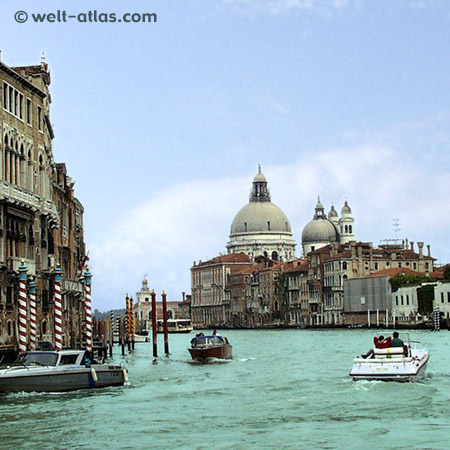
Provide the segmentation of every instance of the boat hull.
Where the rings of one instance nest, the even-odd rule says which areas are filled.
[[[188,348],[191,356],[194,360],[206,360],[214,358],[221,359],[232,359],[232,345],[222,345],[218,346],[202,347]]]
[[[81,389],[94,388],[101,388],[111,386],[120,386],[124,384],[127,378],[126,369],[120,366],[107,366],[100,367],[95,364],[90,367],[59,370],[49,370],[45,368],[33,370],[22,368],[14,370],[8,369],[0,371],[0,392],[4,393],[15,392],[61,392]]]
[[[413,382],[423,377],[425,372],[429,357],[428,351],[413,351],[412,355],[408,357],[404,357],[377,359],[373,359],[355,358],[353,366],[349,374],[354,381],[361,380],[393,381],[398,382]]]

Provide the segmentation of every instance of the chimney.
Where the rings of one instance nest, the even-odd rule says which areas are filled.
[[[184,303],[185,299],[185,292],[182,292],[182,300]]]
[[[431,257],[430,249],[430,245],[428,243],[427,248],[427,256],[430,257]]]
[[[412,241],[410,242],[411,250],[412,251],[414,251],[414,242]]]
[[[424,243],[422,242],[417,242],[417,243],[419,250],[419,259],[423,259],[423,249]]]
[[[407,251],[409,247],[409,243],[407,238],[405,241],[405,247],[404,247]]]

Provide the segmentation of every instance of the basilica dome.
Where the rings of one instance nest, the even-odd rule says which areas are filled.
[[[260,168],[258,174],[254,177],[252,190],[249,203],[242,208],[236,215],[231,225],[230,238],[227,248],[229,253],[243,252],[252,257],[260,255],[268,256],[274,259],[289,260],[295,256],[295,243],[292,237],[291,227],[289,221],[286,216],[280,208],[272,203],[267,185],[267,181]]]
[[[307,224],[304,228],[302,234],[302,244],[311,243],[320,243],[324,242],[329,243],[330,239],[330,236],[337,237],[337,232],[336,228],[330,220],[324,218],[322,219],[314,219]]]
[[[332,222],[337,220],[336,219],[333,206],[332,209],[331,220],[327,219],[325,214],[323,205],[321,203],[319,198],[315,208],[315,213],[313,219],[304,228],[302,234],[302,246],[304,255],[306,255],[310,252],[330,243],[333,238],[339,239],[339,234],[336,225]]]
[[[232,222],[231,229],[231,235],[238,233],[269,232],[279,233],[280,232],[291,232],[290,224],[286,216],[280,208],[271,202],[250,202],[239,211]]]

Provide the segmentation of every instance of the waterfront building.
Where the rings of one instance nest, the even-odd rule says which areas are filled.
[[[227,245],[227,249],[230,254],[243,252],[253,259],[261,255],[272,260],[287,261],[295,258],[295,242],[292,236],[291,227],[288,219],[284,213],[279,207],[272,203],[267,181],[260,168],[254,179],[249,201],[236,215],[231,226],[230,239]]]
[[[63,345],[74,347],[81,344],[83,287],[79,277],[86,258],[83,231],[83,207],[74,195],[74,183],[67,173],[65,165],[55,162],[52,149],[54,134],[50,119],[50,97],[49,88],[51,80],[49,67],[43,60],[40,65],[17,67],[10,67],[0,61],[0,131],[1,135],[0,152],[0,345],[17,345],[17,325],[18,268],[23,258],[29,276],[35,277],[37,291],[37,340],[53,340],[54,325],[53,320],[53,274],[56,264],[60,264],[64,274],[62,285],[63,319]]]
[[[310,322],[309,291],[308,283],[309,259],[297,259],[291,262],[293,263],[285,271],[287,279],[290,314],[290,318],[289,323],[292,325],[302,325]]]
[[[230,323],[231,317],[231,309],[230,296],[226,294],[226,284],[227,278],[236,272],[253,264],[247,254],[242,252],[218,256],[207,261],[194,262],[191,268],[191,302],[192,320],[194,327],[200,328],[207,327],[218,327]]]
[[[412,325],[422,321],[424,317],[430,314],[433,306],[433,301],[429,298],[428,305],[420,292],[424,286],[431,284],[434,298],[438,301],[440,291],[435,290],[440,283],[420,281],[408,281],[407,285],[401,286],[397,289],[392,287],[390,279],[399,275],[409,277],[413,280],[427,279],[429,274],[415,271],[406,267],[398,267],[381,270],[361,278],[345,279],[344,284],[344,307],[345,323],[351,325],[365,325],[369,324],[373,326],[392,325]],[[449,310],[444,303],[444,315]],[[445,298],[443,294],[440,298]]]

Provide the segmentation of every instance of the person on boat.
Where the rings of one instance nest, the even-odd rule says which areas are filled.
[[[392,342],[391,337],[383,338],[385,337],[381,335],[378,337],[374,337],[374,343],[375,347],[381,349],[390,347]]]
[[[216,336],[217,334],[216,328],[215,330],[214,328],[212,335]]]
[[[399,338],[399,334],[398,332],[394,332],[393,334],[393,338],[390,345],[392,347],[404,347],[404,343],[402,339]]]
[[[381,349],[390,347],[391,343],[391,338],[389,337],[385,338],[383,337],[385,336],[381,335],[379,337],[375,336],[373,340],[374,342],[375,348]],[[374,349],[372,347],[365,355],[361,355],[364,359],[372,357],[374,353]]]

